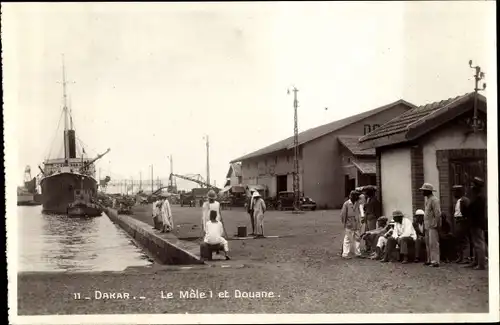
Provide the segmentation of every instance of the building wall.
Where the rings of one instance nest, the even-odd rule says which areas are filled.
[[[411,152],[409,148],[399,148],[395,149],[389,149],[381,151],[380,158],[380,171],[383,212],[384,215],[390,218],[394,210],[399,210],[408,216],[413,215],[412,206],[411,166]]]
[[[365,119],[305,144],[303,149],[305,166],[304,171],[304,189],[305,193],[316,201],[318,205],[325,205],[329,208],[340,208],[344,201],[344,191],[345,187],[344,180],[344,171],[341,152],[343,148],[339,143],[337,137],[340,135],[353,135],[364,136],[365,125],[370,125],[372,129],[373,125],[381,125],[407,111],[406,106],[399,105],[378,114]]]
[[[340,208],[344,201],[344,171],[340,152],[341,146],[338,142],[338,135],[354,135],[363,136],[367,125],[372,130],[374,126],[379,126],[408,110],[405,105],[399,105],[390,109],[314,140],[301,146],[301,159],[299,160],[300,188],[304,195],[311,197],[320,207],[333,208]],[[288,190],[291,191],[293,187],[293,149],[267,156],[242,162],[243,184],[260,184],[268,186],[270,195],[276,195],[276,175],[287,175]]]
[[[437,167],[436,150],[459,149],[486,149],[486,135],[483,133],[473,133],[466,136],[465,133],[465,127],[458,124],[453,124],[448,126],[430,134],[421,141],[423,151],[424,173],[424,181],[433,184],[436,190],[436,196],[440,197],[439,188],[439,172]]]
[[[287,191],[293,191],[293,178],[292,174],[293,170],[294,153],[292,149],[285,151],[279,152],[271,156],[263,157],[242,162],[242,184],[258,184],[267,186],[268,190],[268,195],[275,196],[277,190],[276,175],[287,175]],[[302,173],[302,162],[299,155],[299,173]],[[300,188],[302,191],[302,177],[300,177],[301,183]]]

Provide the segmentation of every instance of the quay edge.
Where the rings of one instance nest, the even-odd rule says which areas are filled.
[[[109,208],[105,208],[104,212],[112,222],[117,224],[129,234],[136,242],[159,262],[168,265],[182,265],[205,264],[198,255],[194,253],[198,247],[192,243],[181,244],[179,240],[174,235],[166,234],[159,235],[147,224],[126,215],[119,215],[116,210]],[[188,245],[190,247],[179,247]]]

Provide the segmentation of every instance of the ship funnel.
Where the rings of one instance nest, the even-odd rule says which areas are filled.
[[[75,130],[71,130],[71,129],[66,131],[67,133],[68,144],[69,152],[69,158],[76,158],[76,137]]]

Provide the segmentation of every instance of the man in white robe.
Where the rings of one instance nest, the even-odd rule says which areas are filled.
[[[161,220],[163,224],[161,232],[171,232],[174,228],[173,220],[170,203],[169,203],[168,199],[165,199],[162,204],[160,212]]]

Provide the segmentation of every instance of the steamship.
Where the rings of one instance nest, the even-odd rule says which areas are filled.
[[[77,157],[76,133],[73,127],[73,123],[71,112],[68,108],[67,102],[65,72],[63,63],[63,105],[64,129],[63,137],[64,143],[64,157],[52,159],[46,159],[43,164],[43,168],[39,166],[41,173],[40,181],[42,208],[43,212],[49,214],[67,214],[69,205],[86,196],[91,200],[96,199],[98,185],[94,162],[110,151],[110,148],[104,153],[94,158],[84,157],[85,151],[83,147],[81,149],[81,157]]]

